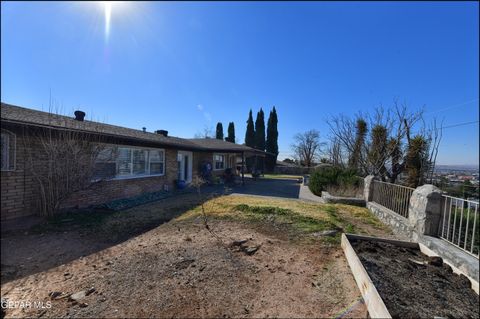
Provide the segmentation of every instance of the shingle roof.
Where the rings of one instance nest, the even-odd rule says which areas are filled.
[[[236,151],[240,152],[244,151],[247,152],[252,151],[256,151],[248,146],[233,143],[218,139],[214,138],[195,138],[193,139],[188,139],[189,141],[202,148],[214,151]]]
[[[6,122],[62,129],[68,129],[100,134],[158,144],[160,145],[177,147],[182,149],[212,151],[237,152],[256,152],[252,148],[245,146],[214,139],[187,139],[170,136],[166,137],[160,134],[153,133],[107,124],[91,121],[79,121],[71,117],[35,110],[8,104],[1,102],[1,121]]]

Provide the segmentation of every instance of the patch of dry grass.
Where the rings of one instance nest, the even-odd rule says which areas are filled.
[[[290,225],[303,233],[309,233],[331,229],[336,229],[345,232],[373,235],[384,234],[391,234],[390,229],[379,221],[368,209],[360,207],[337,204],[328,204],[314,203],[285,199],[265,198],[245,195],[239,196],[223,196],[209,200],[203,204],[209,218],[230,219],[244,221],[266,221],[274,219],[278,222]],[[196,218],[202,214],[201,207],[197,206],[181,215],[176,220],[181,221]]]

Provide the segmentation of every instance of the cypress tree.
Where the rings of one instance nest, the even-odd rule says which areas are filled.
[[[255,123],[255,148],[256,148],[262,151],[265,151],[265,130],[264,113],[262,109],[262,107],[257,114],[257,115]]]
[[[227,141],[233,143],[235,143],[235,131],[234,122],[230,122],[228,126],[227,132],[228,136],[224,139]]]
[[[249,115],[247,122],[247,125],[245,139],[245,145],[251,147],[255,147],[255,131],[252,113],[252,110],[250,110]]]
[[[267,124],[266,151],[275,155],[267,155],[266,160],[266,169],[273,173],[276,164],[278,153],[278,128],[277,130],[278,119],[275,107],[274,106],[271,112],[270,111],[269,118]]]
[[[221,122],[218,122],[216,126],[216,139],[218,139],[223,140],[224,136],[223,130],[223,126]]]

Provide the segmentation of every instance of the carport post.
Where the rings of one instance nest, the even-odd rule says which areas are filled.
[[[246,164],[245,161],[245,156],[243,151],[242,154],[242,167],[241,171],[242,175],[242,186],[246,185],[245,184],[244,177],[244,168]]]

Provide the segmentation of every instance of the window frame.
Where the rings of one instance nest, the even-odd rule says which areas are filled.
[[[0,132],[1,134],[2,135],[7,137],[7,142],[6,149],[1,149],[1,157],[6,156],[6,167],[0,167],[0,171],[4,171],[6,172],[11,171],[15,171],[16,169],[16,134],[8,130],[2,128]]]
[[[111,146],[115,148],[115,155],[113,160],[105,161],[105,163],[110,162],[115,163],[115,175],[107,180],[121,180],[128,179],[145,178],[152,177],[165,176],[166,172],[166,152],[164,148],[141,147],[125,145],[111,144]],[[119,164],[118,155],[121,149],[126,149],[130,150],[130,174],[118,175],[118,168]],[[145,155],[145,173],[141,174],[133,174],[133,158],[134,150],[142,150]],[[151,163],[163,163],[163,169],[162,173],[150,174],[150,164],[151,160],[150,153],[152,151],[157,151],[161,152],[161,157],[159,161],[155,161]]]
[[[148,151],[148,161],[147,166],[148,164],[148,170],[149,176],[164,176],[166,168],[164,167],[166,166],[165,159],[165,149],[156,149],[150,148]],[[163,164],[162,169],[162,173],[160,174],[150,174],[151,170],[151,164],[154,163],[161,163]],[[157,151],[162,153],[161,157],[161,160],[152,161],[152,159],[150,155],[150,151]]]
[[[213,170],[218,171],[227,169],[226,168],[226,154],[220,153],[213,153]],[[221,161],[222,165],[223,163],[222,168],[217,168],[216,166],[217,162],[221,162],[219,161],[217,161],[216,156],[221,156],[223,160]]]
[[[130,163],[131,165],[130,170],[130,174],[126,175],[120,175],[115,174],[114,180],[131,179],[152,177],[165,176],[166,169],[165,156],[165,149],[161,148],[150,148],[133,146],[123,145],[118,145],[117,147],[118,149],[125,148],[130,150]],[[133,156],[134,150],[140,150],[147,151],[147,154],[145,162],[146,170],[145,168],[146,173],[142,174],[133,174]],[[161,156],[162,161],[158,161],[157,163],[163,163],[163,172],[159,174],[150,174],[150,151],[162,151],[162,158]],[[116,168],[117,173],[118,167],[118,158],[115,158]]]

